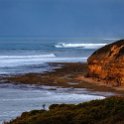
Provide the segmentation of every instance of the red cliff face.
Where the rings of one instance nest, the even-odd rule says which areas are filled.
[[[88,67],[89,69],[88,76],[90,76],[94,78],[97,78],[104,81],[107,85],[116,86],[124,86],[124,40],[120,40],[120,41],[115,42],[111,44],[104,46],[104,47],[99,49],[92,54],[88,59]]]

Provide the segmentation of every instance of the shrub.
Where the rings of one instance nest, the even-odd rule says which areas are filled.
[[[122,97],[112,97],[101,100],[94,100],[89,102],[81,103],[77,105],[67,104],[69,105],[63,104],[60,105],[56,104],[51,105],[49,110],[48,111],[42,110],[34,110],[30,112],[26,112],[24,113],[19,117],[5,124],[124,124],[124,98]]]

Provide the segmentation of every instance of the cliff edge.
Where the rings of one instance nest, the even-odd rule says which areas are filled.
[[[101,80],[107,85],[118,87],[120,86],[124,86],[124,40],[120,40],[105,46],[99,49],[92,54],[88,59],[88,76],[92,77],[96,79]]]

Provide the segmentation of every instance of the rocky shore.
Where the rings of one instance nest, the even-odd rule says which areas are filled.
[[[9,77],[1,78],[2,82],[12,83],[17,84],[32,84],[39,85],[58,86],[64,87],[83,88],[88,88],[100,91],[108,90],[111,91],[115,90],[119,91],[124,92],[124,40],[119,40],[119,41],[112,43],[101,48],[94,52],[88,59],[88,63],[48,63],[55,67],[62,66],[59,68],[57,68],[51,72],[47,72],[42,74],[36,73],[31,73],[22,75],[18,75]]]
[[[56,66],[56,67],[61,65],[61,67],[56,69],[51,72],[47,72],[42,74],[36,73],[32,73],[21,75],[12,76],[6,77],[1,78],[1,82],[4,83],[11,83],[16,85],[19,84],[31,84],[39,86],[43,85],[50,86],[57,86],[65,88],[67,87],[74,88],[88,88],[89,90],[100,91],[107,91],[120,93],[120,91],[116,91],[116,90],[110,87],[106,87],[105,85],[99,85],[96,80],[92,80],[92,78],[88,78],[86,77],[88,72],[88,67],[87,63],[51,63],[52,66]],[[122,90],[121,93],[123,94]]]

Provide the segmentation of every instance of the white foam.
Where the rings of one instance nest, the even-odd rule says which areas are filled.
[[[71,61],[76,62],[80,61],[82,62],[87,60],[87,57],[70,57],[72,58],[68,57],[57,57],[53,54],[48,54],[50,55],[37,55],[27,56],[29,55],[21,56],[0,56],[0,68],[4,68],[7,67],[5,68],[12,67],[22,66],[33,65],[42,64],[48,62],[73,62]]]
[[[10,120],[18,116],[23,112],[26,111],[30,111],[36,109],[34,110],[40,109],[38,110],[42,109],[42,105],[44,104],[47,106],[44,108],[48,109],[48,106],[52,104],[63,104],[61,103],[76,104],[82,102],[98,99],[104,99],[105,97],[101,95],[83,94],[64,92],[64,91],[60,93],[56,92],[56,90],[51,91],[51,90],[42,90],[33,89],[35,90],[29,89],[25,90],[13,88],[9,88],[5,87],[7,88],[0,88],[0,93],[3,94],[1,98],[0,97],[1,108],[1,112],[0,121],[2,122],[5,120]]]
[[[28,59],[32,58],[30,59],[35,58],[50,58],[48,57],[52,58],[50,57],[56,57],[52,52],[51,54],[47,54],[37,55],[25,55],[27,56],[23,55],[17,55],[19,56],[13,55],[8,55],[10,56],[6,55],[2,55],[1,54],[0,59]]]
[[[50,54],[33,55],[1,55],[0,58],[0,74],[14,74],[21,73],[38,72],[43,72],[51,69],[52,68],[47,68],[48,64],[47,66],[46,63],[53,62],[86,62],[87,58],[88,57],[58,57],[54,54],[52,53]],[[40,66],[37,68],[35,67]]]
[[[57,48],[79,48],[90,49],[94,49],[99,48],[106,45],[106,43],[59,43],[54,46]]]
[[[43,62],[43,60],[47,60],[50,59],[55,58],[57,57],[53,54],[44,54],[40,55],[20,55],[22,56],[18,55],[11,55],[7,56],[3,55],[5,56],[1,55],[0,58],[0,67],[13,67],[27,65],[38,64],[42,64]]]

